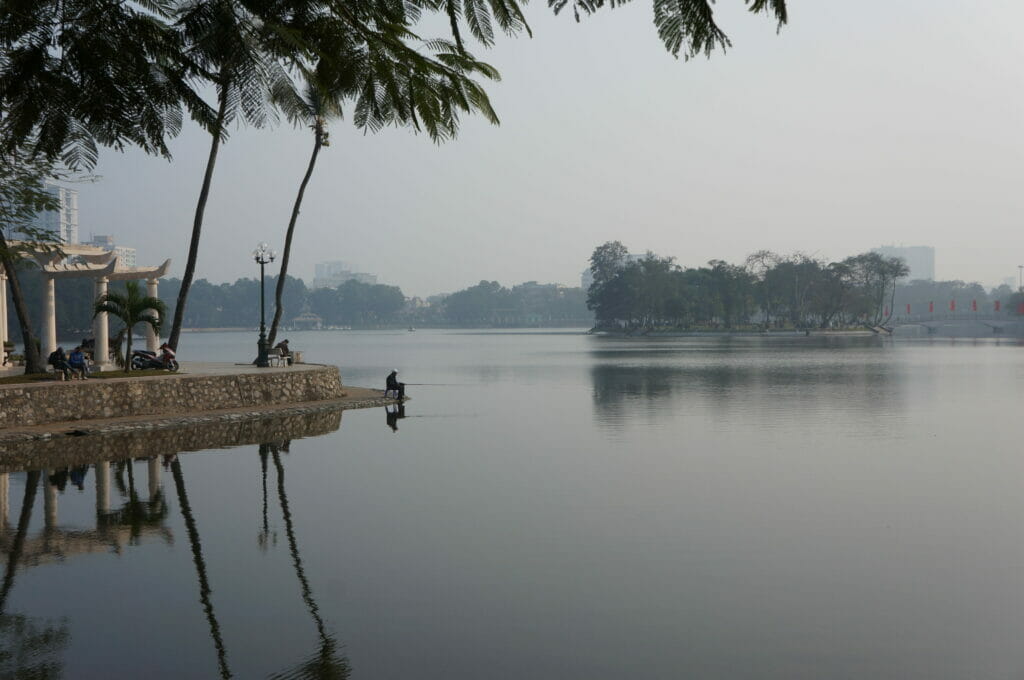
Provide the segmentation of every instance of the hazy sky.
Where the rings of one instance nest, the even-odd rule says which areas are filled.
[[[1019,36],[1024,6],[1019,0],[790,0],[790,24],[778,34],[768,16],[748,16],[740,0],[719,0],[718,16],[735,44],[730,52],[688,62],[671,58],[656,37],[649,0],[574,22],[570,14],[556,17],[539,1],[527,6],[535,38],[506,39],[482,56],[501,70],[503,81],[488,88],[503,124],[468,118],[458,139],[440,147],[401,128],[364,136],[347,121],[336,121],[303,204],[290,273],[311,281],[314,262],[341,259],[415,296],[455,290],[487,278],[508,285],[528,280],[576,284],[594,246],[618,238],[634,252],[651,250],[693,267],[716,257],[737,263],[754,250],[798,251],[834,260],[884,244],[933,245],[937,252],[936,277],[999,283],[1024,263],[1022,164],[1024,160],[1024,43]],[[262,239],[280,250],[292,202],[312,145],[310,131],[282,125],[270,130],[236,129],[221,152],[206,218],[197,275],[218,282],[256,274],[248,253]],[[173,144],[173,163],[136,153],[104,152],[97,184],[80,186],[80,234],[113,233],[120,244],[138,247],[140,265],[172,257],[174,276],[182,271],[209,138],[192,126]]]

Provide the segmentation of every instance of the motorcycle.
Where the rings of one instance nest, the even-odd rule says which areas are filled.
[[[156,369],[167,370],[175,373],[180,367],[175,357],[175,352],[168,347],[162,347],[160,353],[146,350],[132,350],[131,366],[133,370]]]

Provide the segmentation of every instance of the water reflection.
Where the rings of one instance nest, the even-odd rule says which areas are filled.
[[[7,554],[3,583],[0,589],[0,669],[5,677],[60,677],[64,666],[60,656],[70,637],[66,622],[52,624],[20,614],[9,615],[6,611],[7,601],[15,580],[18,564],[23,558],[31,517],[41,473],[37,470],[28,473],[16,532],[10,545],[4,547]],[[7,505],[8,476],[4,474],[1,482],[3,493],[3,537],[5,544],[8,538]]]
[[[210,632],[216,651],[219,671],[222,678],[228,678],[232,676],[227,660],[227,655],[219,625],[210,596],[211,592],[202,546],[196,522],[192,512],[179,459],[175,454],[170,463],[182,516],[184,520],[199,584],[200,600],[209,626]]]
[[[55,440],[14,445],[0,457],[0,549],[6,557],[0,596],[0,677],[58,677],[64,672],[62,656],[72,637],[67,619],[54,622],[5,611],[19,572],[44,563],[65,562],[79,554],[102,553],[125,554],[125,547],[137,546],[151,536],[173,545],[174,535],[167,525],[171,511],[161,480],[162,470],[171,471],[178,505],[191,551],[200,602],[216,657],[217,673],[222,678],[234,678],[229,652],[215,606],[214,592],[200,531],[201,523],[189,498],[181,451],[239,444],[256,437],[258,444],[263,477],[261,546],[265,549],[276,545],[276,535],[270,528],[267,493],[268,458],[272,457],[277,477],[277,496],[284,520],[293,567],[299,582],[302,600],[317,630],[317,650],[307,659],[272,678],[347,678],[351,667],[323,619],[303,567],[296,534],[295,520],[286,493],[282,454],[290,451],[291,439],[337,430],[342,412],[335,411],[142,433],[124,433],[108,436],[60,437]],[[61,524],[59,509],[61,495],[72,486],[83,492],[92,467],[95,502],[94,527],[89,530]],[[11,474],[21,474],[23,456],[35,463],[26,472],[17,526],[12,532],[9,519],[9,484]],[[43,523],[39,531],[32,530],[32,520],[42,486]],[[144,489],[136,477],[137,463],[144,463],[147,477]],[[124,454],[144,449],[154,453],[140,460]]]
[[[749,415],[753,404],[762,411],[783,404],[791,412],[809,412],[839,406],[870,414],[888,413],[902,400],[905,381],[901,379],[901,367],[876,354],[870,361],[844,357],[847,361],[824,360],[813,352],[783,352],[771,357],[746,357],[743,353],[694,356],[691,351],[658,349],[629,351],[630,363],[623,362],[616,351],[610,359],[605,352],[594,353],[602,359],[589,367],[596,420],[604,424],[627,420],[638,413],[665,413],[685,407],[695,410],[709,409],[721,417],[737,410]],[[667,409],[668,403],[678,408]]]
[[[304,570],[296,536],[293,518],[286,493],[284,467],[281,461],[281,451],[288,451],[290,442],[283,442],[279,444],[265,444],[260,447],[262,458],[266,449],[272,454],[277,474],[278,497],[285,524],[290,552],[304,602],[313,620],[319,636],[319,644],[317,652],[295,667],[281,673],[271,674],[271,678],[287,678],[325,680],[341,680],[349,677],[351,669],[347,658],[340,654],[337,641],[328,632]]]
[[[385,406],[386,422],[392,431],[397,432],[398,430],[398,420],[406,418],[404,402]]]

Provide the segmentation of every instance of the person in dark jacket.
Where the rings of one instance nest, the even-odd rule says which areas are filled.
[[[67,357],[62,347],[57,347],[57,349],[48,356],[48,363],[54,367],[55,377],[58,377],[62,380],[70,380],[71,376],[71,367],[68,363]]]
[[[397,378],[397,370],[393,370],[387,377],[386,382],[385,397],[386,397],[393,392],[396,399],[400,400],[404,399],[404,390],[405,384],[398,381]]]
[[[289,367],[293,363],[293,358],[290,351],[288,339],[285,339],[275,345],[274,349],[280,350],[281,356]]]

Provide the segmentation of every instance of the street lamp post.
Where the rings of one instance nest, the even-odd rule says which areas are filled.
[[[265,265],[274,261],[276,253],[270,250],[267,243],[261,242],[252,253],[254,261],[260,266],[260,324],[258,344],[258,354],[256,362],[256,367],[269,367],[269,362],[266,336],[265,313],[264,274]]]

